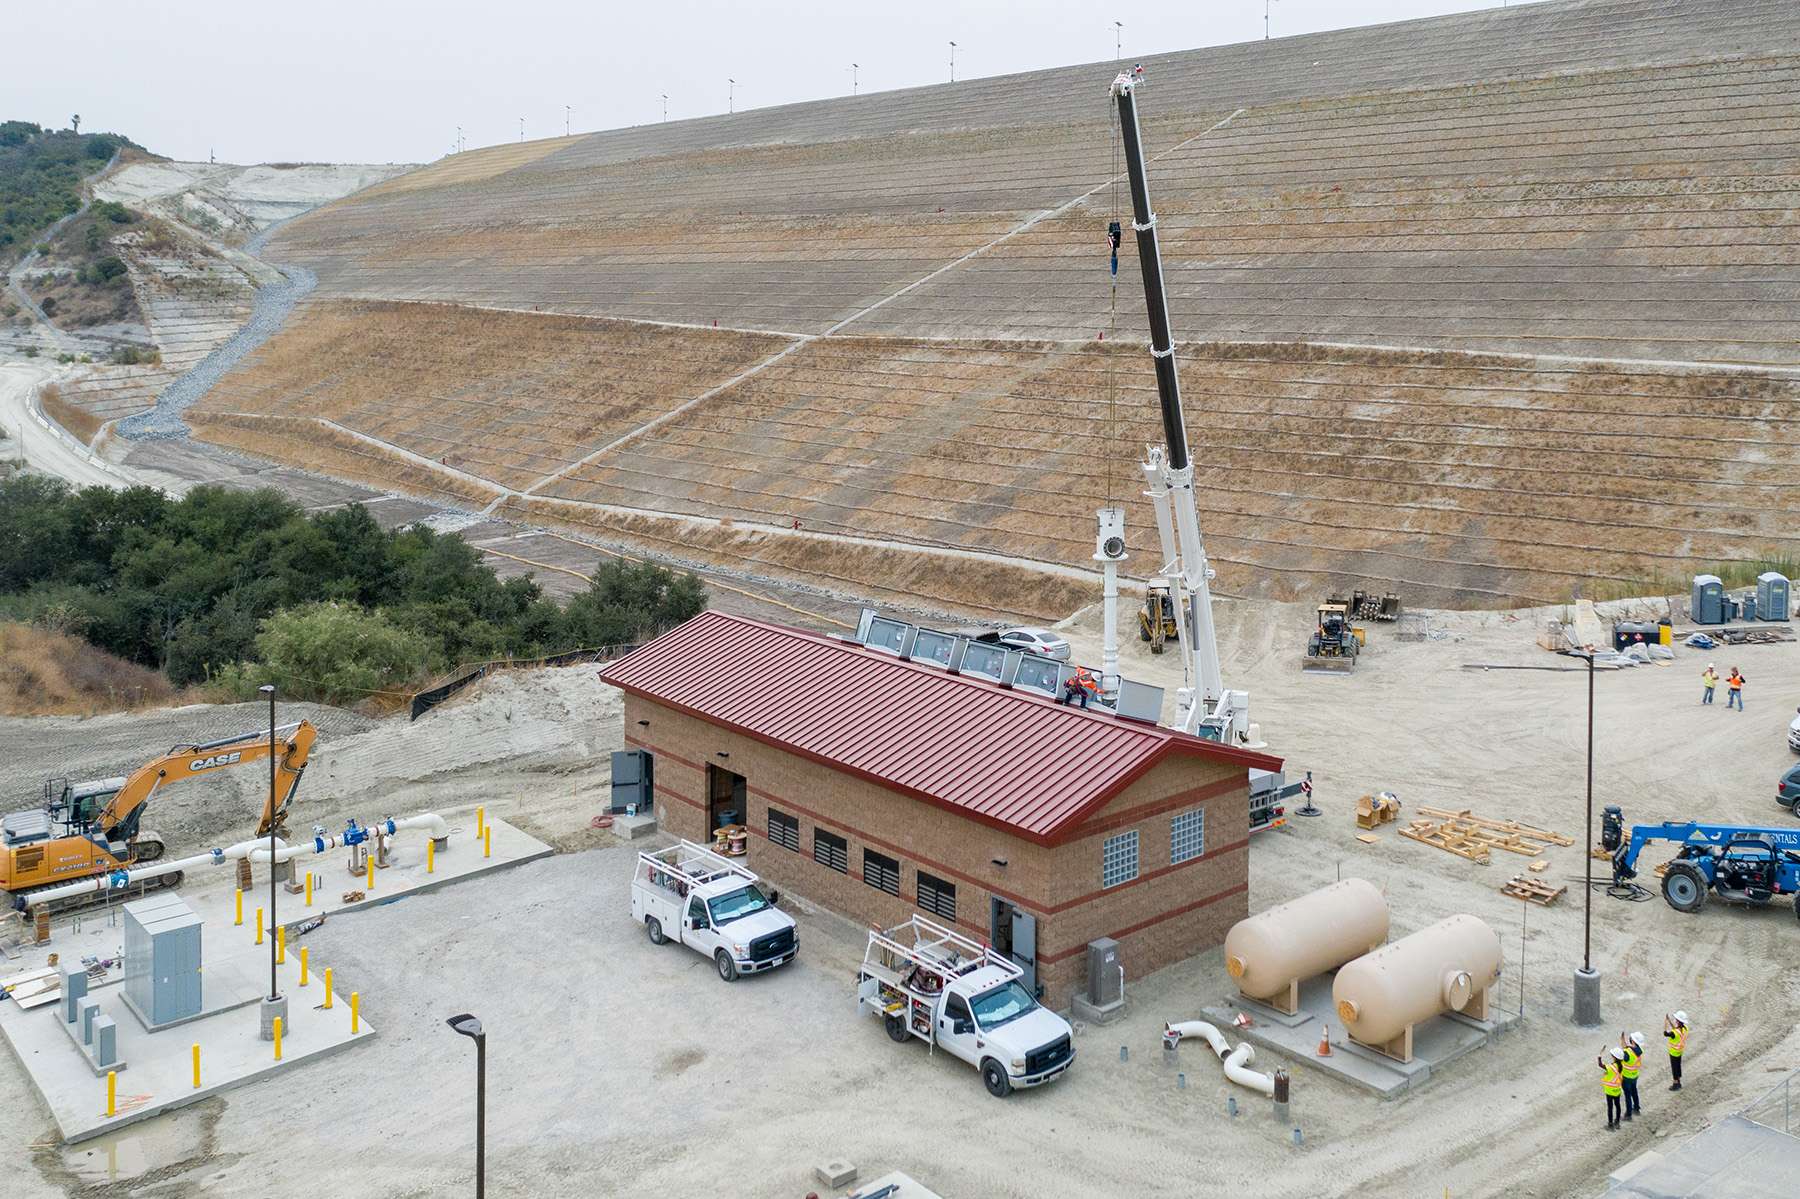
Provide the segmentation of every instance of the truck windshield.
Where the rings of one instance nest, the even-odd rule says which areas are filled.
[[[1027,1013],[1039,1006],[1023,986],[1015,982],[1010,982],[1002,986],[979,995],[972,1000],[972,1008],[978,1024],[984,1031],[990,1031]]]
[[[753,884],[708,901],[714,926],[718,927],[767,908],[770,904],[762,892]]]

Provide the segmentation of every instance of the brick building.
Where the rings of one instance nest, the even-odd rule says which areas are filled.
[[[921,909],[1011,953],[1060,1008],[1085,989],[1085,945],[1101,936],[1118,939],[1129,979],[1214,947],[1247,911],[1248,769],[1279,770],[1279,759],[1096,711],[1086,711],[872,647],[709,611],[601,671],[601,678],[625,692],[626,742],[652,755],[656,816],[664,831],[697,841],[725,822],[748,826],[748,865],[771,882],[858,921],[894,926]]]

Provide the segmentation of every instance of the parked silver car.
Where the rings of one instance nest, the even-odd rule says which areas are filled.
[[[1050,658],[1059,662],[1067,662],[1071,655],[1071,647],[1063,638],[1051,631],[1035,627],[1017,627],[983,635],[978,639],[999,644],[1003,646]]]

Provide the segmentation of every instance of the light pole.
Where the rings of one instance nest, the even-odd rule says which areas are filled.
[[[957,48],[957,43],[950,41],[950,82],[954,82],[955,77],[954,73],[955,59],[955,52]]]
[[[1269,40],[1270,35],[1269,30],[1269,15],[1271,0],[1265,0],[1265,40]]]
[[[666,123],[668,116],[667,110],[668,98],[666,94],[661,95],[663,106],[663,122]]]
[[[728,114],[734,112],[734,103],[735,79],[728,79]]]
[[[1115,33],[1115,61],[1120,60],[1122,55],[1122,23],[1114,21]]]
[[[1595,649],[1590,645],[1585,656],[1588,666],[1588,704],[1586,782],[1586,840],[1584,844],[1585,877],[1584,940],[1583,966],[1574,973],[1572,1022],[1581,1027],[1593,1027],[1602,1024],[1600,973],[1591,966],[1591,950],[1593,811],[1594,699]]]
[[[447,1023],[457,1033],[471,1038],[475,1043],[477,1051],[476,1130],[476,1199],[484,1199],[485,1163],[485,1034],[481,1022],[471,1014],[461,1014],[448,1019]]]
[[[286,1003],[278,989],[277,966],[277,943],[279,939],[279,924],[277,916],[277,894],[276,831],[278,807],[276,792],[276,688],[272,685],[263,685],[258,690],[269,699],[269,754],[270,772],[269,829],[270,917],[268,931],[270,966],[270,987],[268,996],[261,1005],[261,1039],[272,1041],[274,1037],[274,1021],[279,1018],[286,1025]]]
[[[857,95],[858,85],[858,74],[859,64],[853,63],[851,68],[853,77],[853,96]]]
[[[521,144],[525,139],[524,132],[525,120],[522,116],[519,118],[521,132],[520,137]]]
[[[565,105],[565,136],[569,136],[571,132],[572,120],[572,107]]]

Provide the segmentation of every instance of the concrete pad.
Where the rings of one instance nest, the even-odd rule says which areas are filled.
[[[350,986],[338,979],[332,1009],[323,1011],[324,983],[319,970],[311,970],[308,986],[300,987],[298,960],[292,955],[277,970],[278,986],[289,997],[292,1026],[284,1029],[281,1060],[275,1060],[272,1045],[261,1040],[257,1013],[235,1008],[202,1016],[170,1030],[151,1034],[127,1007],[120,979],[99,984],[89,993],[116,1024],[119,1057],[131,1061],[131,1070],[118,1073],[116,1115],[106,1116],[106,1077],[92,1071],[62,1025],[58,1004],[26,1011],[11,1003],[0,1003],[0,1030],[44,1100],[66,1142],[76,1143],[339,1051],[375,1035],[365,1020],[354,1035],[350,1031]],[[261,987],[267,987],[267,945],[255,946],[253,930],[208,924],[204,933],[203,993],[215,974],[231,970],[251,978],[261,966]],[[201,1045],[201,1087],[193,1087],[191,1050]]]
[[[883,1199],[941,1199],[941,1197],[904,1173],[895,1171],[863,1185],[853,1192],[848,1192],[850,1199],[862,1199],[882,1194],[889,1187],[895,1188],[885,1195]]]
[[[1785,1199],[1794,1193],[1794,1178],[1800,1171],[1800,1139],[1734,1114],[1659,1157],[1648,1152],[1611,1175],[1605,1196],[1621,1199],[1664,1199],[1677,1195],[1689,1199]]]
[[[611,831],[621,840],[634,840],[654,834],[657,830],[655,817],[641,814],[636,816],[614,816]]]
[[[1414,1027],[1412,1061],[1404,1063],[1350,1041],[1335,1015],[1331,992],[1333,976],[1324,975],[1301,982],[1298,1014],[1290,1017],[1239,996],[1203,1009],[1203,1016],[1233,1036],[1282,1053],[1301,1063],[1326,1072],[1389,1099],[1426,1082],[1433,1070],[1495,1041],[1501,1031],[1518,1023],[1517,1014],[1498,1013],[1486,1023],[1453,1014],[1441,1015]],[[1249,1028],[1229,1029],[1230,1022],[1239,1011],[1247,1012],[1255,1022]],[[1330,1031],[1331,1057],[1318,1057],[1316,1052],[1322,1031]]]

